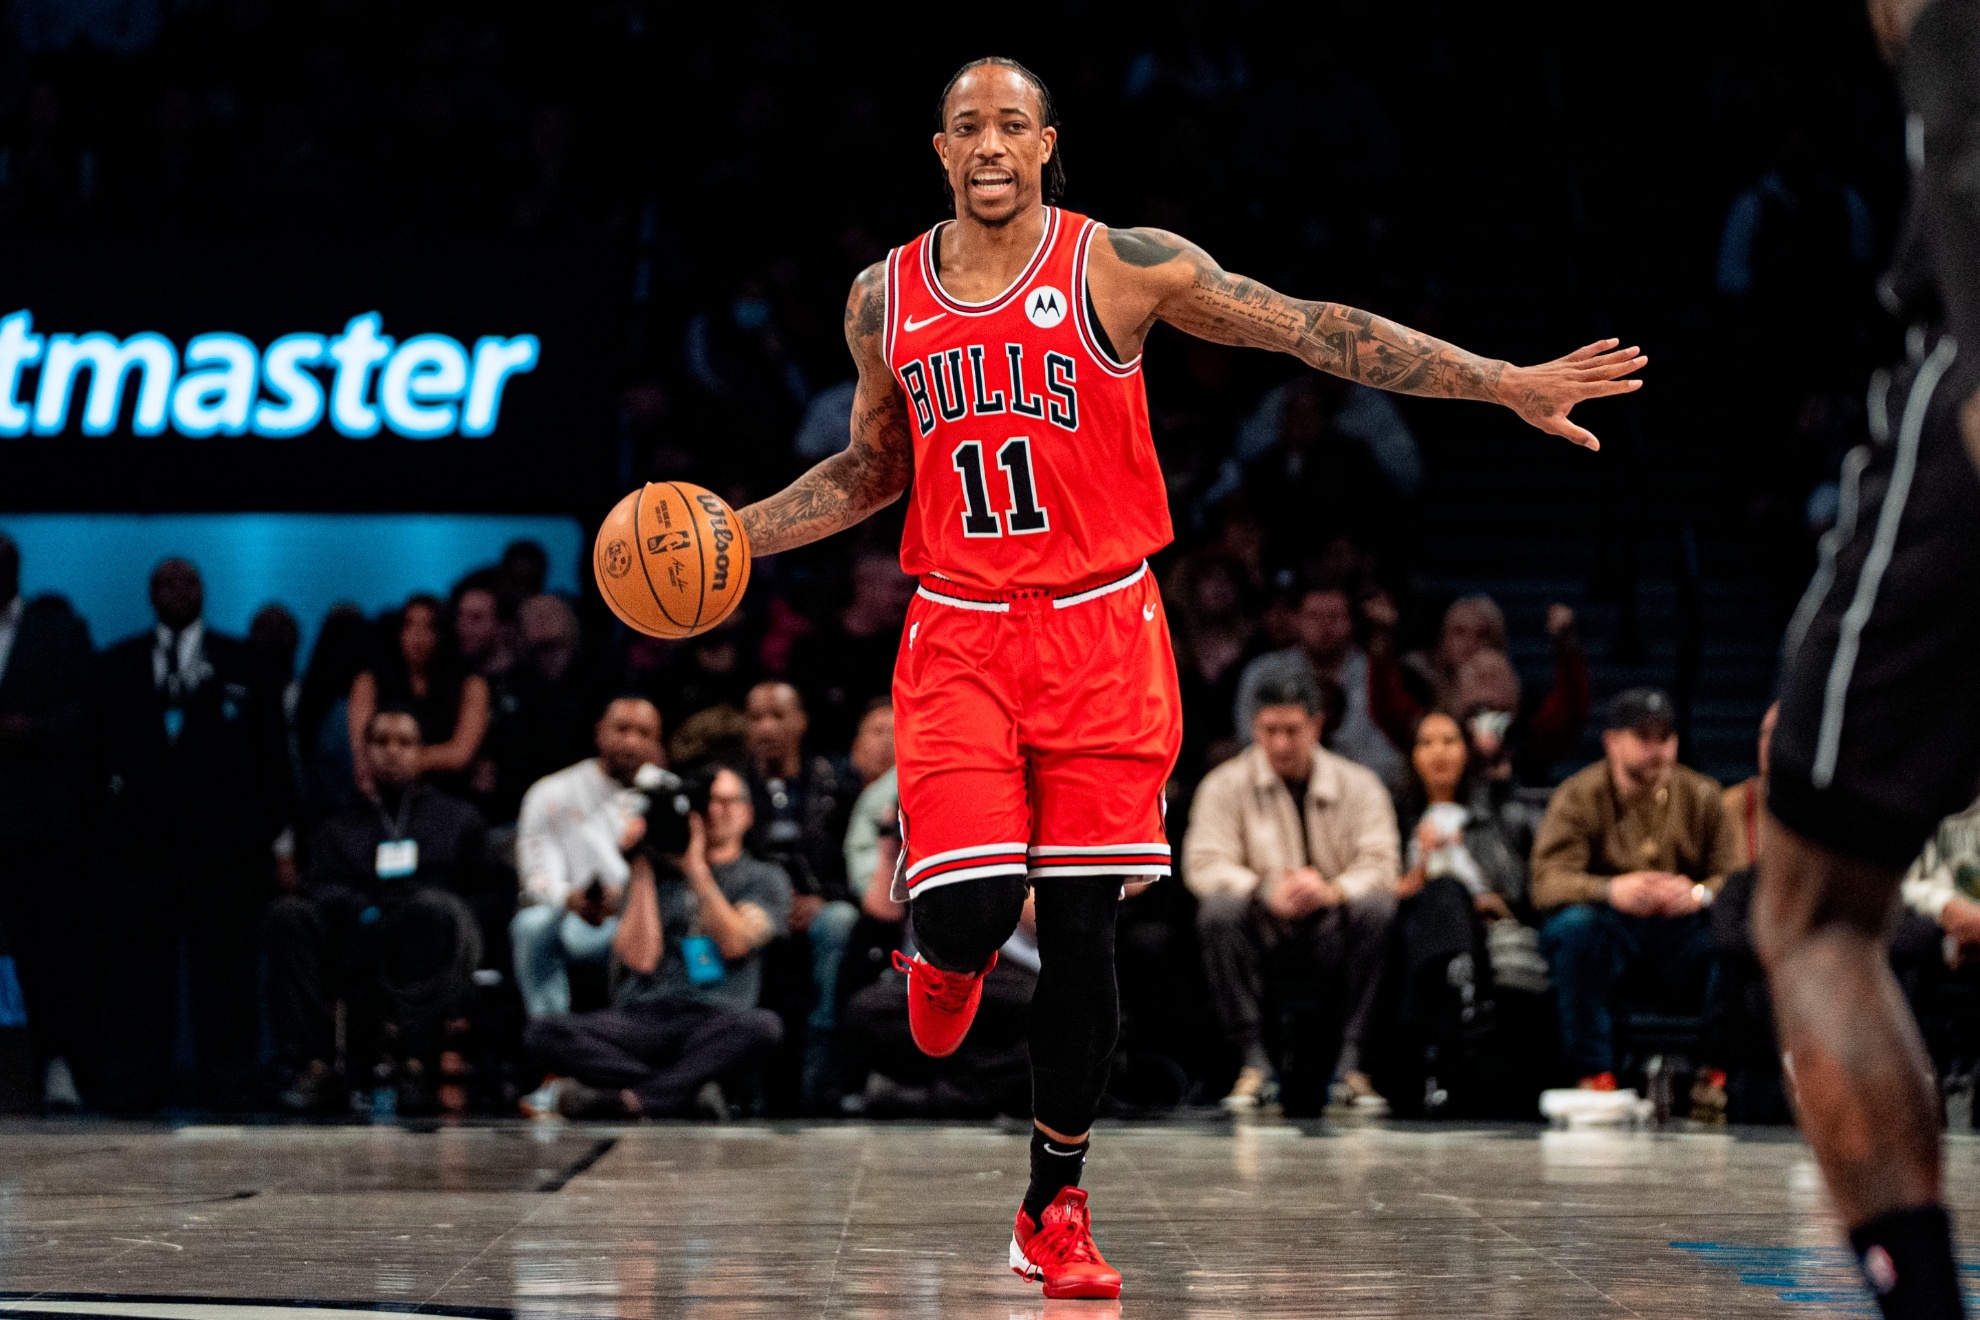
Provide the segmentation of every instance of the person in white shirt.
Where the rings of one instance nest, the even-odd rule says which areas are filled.
[[[512,921],[510,934],[518,988],[529,1016],[571,1011],[570,966],[608,963],[631,872],[625,855],[643,835],[646,800],[633,784],[643,766],[662,763],[660,712],[641,697],[619,697],[609,703],[596,726],[597,755],[538,780],[523,797],[518,825],[517,862],[524,906]]]

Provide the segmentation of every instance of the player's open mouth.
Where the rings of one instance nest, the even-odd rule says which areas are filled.
[[[998,194],[1014,186],[1014,175],[1003,171],[985,171],[970,175],[969,185],[972,191],[979,194]]]

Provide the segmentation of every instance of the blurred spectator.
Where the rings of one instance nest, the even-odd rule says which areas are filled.
[[[1031,1111],[1027,1020],[1040,969],[1034,900],[1028,894],[1016,930],[1000,949],[997,964],[983,977],[981,1002],[966,1039],[952,1055],[938,1059],[927,1056],[913,1042],[908,1023],[905,974],[896,966],[883,971],[879,978],[849,997],[844,1009],[845,1072],[860,1089],[846,1101],[845,1109],[870,1117],[959,1119],[988,1117],[1001,1113],[1027,1118]]]
[[[513,631],[501,618],[499,594],[501,579],[495,569],[482,569],[464,576],[449,592],[449,612],[458,653],[467,671],[489,678],[505,671],[515,660]]]
[[[21,559],[14,541],[0,533],[0,922],[18,973],[28,1017],[29,1042],[47,1110],[74,1109],[80,1102],[73,1070],[84,1065],[88,1035],[84,1018],[87,982],[81,973],[84,950],[78,939],[77,905],[88,884],[78,869],[82,816],[83,721],[92,653],[88,629],[63,598],[47,594],[28,602],[19,595]]]
[[[512,542],[504,548],[496,570],[495,588],[500,618],[506,622],[515,621],[523,603],[544,593],[548,577],[548,556],[543,546],[536,541],[524,539]]]
[[[1240,747],[1230,724],[1238,683],[1258,630],[1247,614],[1238,568],[1222,556],[1201,552],[1180,558],[1165,584],[1165,597],[1174,603],[1175,641],[1185,736],[1177,770],[1185,782],[1193,782],[1210,766],[1229,758]]]
[[[283,605],[274,602],[261,608],[251,620],[247,641],[258,684],[276,696],[282,723],[283,744],[291,783],[300,791],[305,766],[295,724],[302,690],[295,676],[295,664],[300,642],[300,629],[294,617]],[[297,873],[295,856],[297,839],[293,817],[276,842],[277,883],[291,885]]]
[[[1298,563],[1314,528],[1347,532],[1365,544],[1376,544],[1393,530],[1399,505],[1413,496],[1422,483],[1423,467],[1416,439],[1391,398],[1381,391],[1320,373],[1307,373],[1267,391],[1252,414],[1240,423],[1231,452],[1214,484],[1200,497],[1199,506],[1213,506],[1240,488],[1274,533],[1301,538],[1278,547],[1278,562]]]
[[[389,703],[375,711],[366,726],[366,796],[325,818],[309,842],[306,880],[270,905],[262,926],[270,1039],[284,1108],[303,1113],[341,1108],[351,1083],[396,1077],[415,1112],[450,1087],[439,1102],[452,1111],[463,1107],[461,1048],[484,944],[480,921],[470,903],[488,894],[494,880],[486,861],[486,824],[470,804],[422,783],[423,739],[416,714]],[[368,1067],[375,1058],[382,1070],[345,1078],[337,1074],[335,1005],[346,1004],[349,1063]]]
[[[1545,919],[1543,946],[1558,999],[1563,1052],[1584,1088],[1615,1088],[1615,1021],[1618,999],[1624,991],[1667,1012],[1695,1012],[1703,1006],[1714,944],[1706,909],[1736,862],[1737,840],[1715,780],[1678,764],[1674,707],[1667,693],[1638,687],[1618,694],[1609,707],[1603,760],[1573,775],[1554,792],[1534,845],[1533,902]]]
[[[1254,658],[1241,673],[1232,724],[1240,739],[1249,740],[1259,705],[1258,690],[1269,681],[1284,690],[1300,691],[1321,676],[1339,685],[1347,703],[1338,727],[1331,732],[1327,743],[1334,752],[1371,770],[1382,782],[1392,782],[1401,771],[1402,757],[1371,716],[1369,659],[1355,643],[1348,597],[1337,587],[1310,587],[1301,594],[1293,624],[1298,644]]]
[[[849,761],[864,787],[855,801],[846,831],[844,847],[847,886],[854,895],[863,895],[874,877],[882,831],[898,829],[898,795],[894,745],[894,717],[891,704],[881,697],[871,700],[853,739]]]
[[[656,670],[644,676],[638,685],[659,707],[667,728],[683,732],[694,715],[718,705],[741,710],[759,673],[746,640],[748,625],[744,613],[739,610],[713,629],[676,645]]]
[[[870,548],[854,559],[851,603],[797,640],[791,651],[788,673],[805,700],[814,746],[837,749],[849,745],[863,711],[873,699],[888,694],[906,611],[916,589],[916,579],[901,571],[896,553]]]
[[[347,718],[355,780],[361,793],[372,793],[365,747],[371,714],[386,705],[399,705],[415,714],[421,729],[420,772],[450,792],[465,792],[468,769],[480,749],[489,727],[490,698],[488,681],[465,670],[444,621],[443,605],[429,594],[411,596],[401,611],[382,622],[385,641],[370,668],[358,674],[351,687]]]
[[[1760,821],[1765,798],[1764,787],[1770,759],[1771,738],[1778,719],[1779,709],[1777,702],[1770,705],[1763,714],[1758,741],[1756,775],[1724,790],[1724,808],[1735,837],[1738,868],[1751,867],[1757,859],[1760,831]]]
[[[262,687],[245,643],[209,630],[202,621],[204,586],[194,565],[168,558],[152,574],[150,597],[158,622],[153,630],[122,641],[101,654],[93,682],[91,722],[105,884],[104,1063],[106,1108],[152,1109],[168,1094],[181,985],[190,993],[189,1016],[205,1102],[231,1107],[252,1103],[255,1000],[255,928],[273,876],[274,845],[289,816],[290,792],[278,695]]]
[[[688,853],[680,857],[658,855],[649,840],[632,864],[627,903],[614,943],[626,971],[612,1008],[588,1014],[555,1014],[532,1019],[525,1033],[525,1048],[547,1071],[564,1076],[525,1101],[531,1113],[555,1112],[571,1118],[669,1117],[695,1112],[721,1119],[729,1109],[717,1079],[772,1050],[783,1033],[777,1015],[759,1008],[762,949],[786,929],[792,891],[782,869],[744,851],[752,813],[748,788],[734,770],[722,769],[712,779],[706,823],[694,822]]]
[[[633,787],[641,768],[662,763],[660,712],[642,697],[621,697],[608,704],[594,729],[598,754],[536,781],[522,799],[516,847],[524,907],[515,916],[510,933],[518,988],[529,1016],[571,1011],[570,966],[608,964],[631,872],[626,855],[644,833],[645,798]]]
[[[1483,724],[1494,752],[1487,759],[1529,780],[1545,780],[1548,767],[1577,746],[1590,709],[1590,678],[1570,607],[1558,603],[1548,606],[1546,628],[1553,647],[1554,678],[1548,695],[1529,710],[1522,703],[1520,682],[1508,659],[1505,615],[1488,595],[1461,597],[1446,609],[1434,652],[1396,657],[1394,638],[1399,613],[1386,595],[1377,595],[1363,606],[1369,625],[1370,701],[1375,719],[1391,737],[1403,737],[1428,710],[1439,709],[1473,722],[1487,711],[1503,718]]]
[[[369,662],[374,629],[355,605],[343,603],[333,606],[321,624],[300,688],[294,724],[304,767],[298,786],[300,820],[305,829],[357,796],[348,726],[349,695],[356,679]]]
[[[1398,1112],[1433,1112],[1454,1101],[1475,1103],[1493,1068],[1478,1056],[1482,1050],[1517,1048],[1513,1032],[1486,1041],[1500,998],[1511,992],[1537,998],[1547,989],[1545,964],[1538,951],[1537,933],[1522,921],[1528,912],[1527,865],[1537,820],[1510,792],[1497,792],[1475,772],[1461,725],[1449,713],[1434,711],[1421,717],[1414,732],[1410,762],[1395,803],[1406,842],[1391,972],[1396,991],[1394,1033],[1381,1052],[1396,1062],[1392,1076],[1377,1076]],[[1540,1090],[1540,1077],[1529,1071],[1532,1092]]]
[[[857,787],[843,781],[829,759],[806,751],[807,716],[800,694],[788,683],[765,682],[752,689],[747,698],[749,782],[756,810],[751,850],[783,867],[794,889],[789,920],[791,933],[805,937],[810,950],[810,1005],[806,1028],[802,1089],[808,1104],[822,1104],[833,1075],[831,1060],[838,969],[859,910],[850,901],[845,869],[844,842]]]
[[[850,423],[855,394],[855,382],[846,380],[825,388],[812,397],[793,438],[792,447],[796,456],[808,465],[845,450],[850,445]]]
[[[493,720],[477,785],[492,820],[503,822],[514,819],[526,790],[538,780],[590,754],[592,743],[592,728],[599,697],[597,685],[582,662],[580,625],[572,607],[560,597],[540,594],[523,602],[516,615],[519,655],[516,663],[497,677],[493,685]]]
[[[1943,931],[1951,958],[1964,965],[1980,947],[1980,801],[1971,808],[1944,820],[1902,880],[1902,897],[1906,908],[1935,923]]]
[[[1197,788],[1183,845],[1184,878],[1200,902],[1198,924],[1212,997],[1226,1037],[1241,1056],[1241,1071],[1224,1104],[1234,1108],[1256,1106],[1273,1073],[1267,1010],[1291,990],[1328,1001],[1341,1032],[1337,1072],[1356,1098],[1375,1094],[1360,1066],[1360,1051],[1380,979],[1395,911],[1399,840],[1390,796],[1372,772],[1320,747],[1319,690],[1310,675],[1261,682],[1252,687],[1253,746],[1209,773]]]

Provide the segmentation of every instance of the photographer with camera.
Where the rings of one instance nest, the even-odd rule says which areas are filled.
[[[644,767],[662,762],[660,712],[643,697],[621,696],[607,703],[594,729],[597,755],[539,779],[523,797],[517,837],[517,859],[524,904],[509,926],[517,986],[530,1017],[571,1011],[570,968],[607,964],[631,874],[626,855],[644,833],[646,802],[635,782]]]
[[[747,855],[742,845],[755,816],[747,783],[733,770],[724,768],[691,782],[650,767],[639,782],[651,801],[644,838],[630,860],[631,882],[612,946],[624,970],[612,1008],[585,1014],[550,1013],[530,1021],[524,1047],[556,1079],[523,1102],[532,1117],[553,1111],[569,1119],[728,1115],[718,1078],[773,1049],[783,1034],[778,1015],[759,1008],[762,948],[788,929],[793,890],[782,868]]]

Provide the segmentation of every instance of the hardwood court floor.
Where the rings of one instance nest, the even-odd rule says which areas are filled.
[[[1128,1280],[1122,1304],[1046,1303],[1003,1263],[1027,1148],[1018,1128],[883,1125],[584,1128],[501,1124],[416,1133],[395,1128],[147,1128],[84,1123],[0,1126],[0,1317],[135,1314],[157,1320],[273,1320],[267,1313],[214,1304],[260,1299],[488,1315],[724,1320],[764,1317],[967,1317],[994,1320],[1101,1317],[1710,1317],[1868,1315],[1806,1152],[1789,1133],[1590,1134],[1503,1129],[1179,1125],[1102,1128],[1088,1169],[1101,1245]],[[1980,1140],[1953,1138],[1950,1183],[1971,1259],[1980,1260]],[[98,1301],[107,1294],[178,1303],[147,1307]]]

